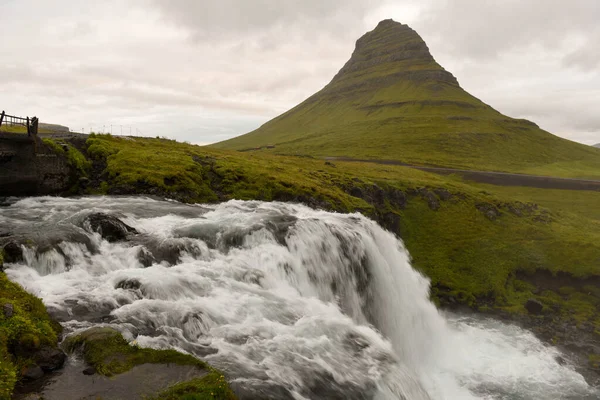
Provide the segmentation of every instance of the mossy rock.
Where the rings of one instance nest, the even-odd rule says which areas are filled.
[[[67,338],[63,343],[64,350],[71,352],[81,349],[85,360],[98,373],[105,376],[112,376],[121,374],[130,370],[136,366],[144,364],[171,364],[195,366],[208,372],[205,376],[173,386],[166,391],[153,398],[158,399],[236,399],[227,383],[223,374],[197,358],[172,350],[160,350],[144,348],[129,344],[118,331],[110,327],[95,327]]]
[[[62,328],[50,318],[41,300],[28,293],[19,285],[10,281],[4,273],[0,272],[0,324],[0,399],[7,399],[11,398],[14,387],[21,377],[22,368],[38,358],[38,351],[50,349],[56,349],[58,338]],[[10,313],[3,312],[5,308],[10,309]]]
[[[144,348],[129,344],[118,331],[109,327],[96,327],[67,338],[62,345],[67,352],[72,352],[78,349],[82,350],[85,361],[93,367],[97,373],[106,376],[116,375],[127,371],[135,366],[148,363],[188,365],[195,365],[204,369],[209,369],[208,365],[195,357],[172,350],[159,350]]]

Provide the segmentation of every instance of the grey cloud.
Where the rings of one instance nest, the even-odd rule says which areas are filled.
[[[426,12],[422,23],[437,39],[442,41],[458,55],[476,58],[481,57],[494,57],[506,50],[517,48],[526,48],[534,43],[553,50],[561,50],[564,45],[568,46],[579,36],[585,36],[598,29],[598,22],[600,18],[600,3],[596,0],[571,0],[567,2],[562,0],[503,0],[502,2],[474,0],[435,1]],[[594,47],[591,43],[583,46],[589,51],[593,51]]]
[[[160,8],[166,20],[187,28],[191,30],[197,38],[208,37],[237,37],[249,33],[263,33],[277,26],[288,28],[295,25],[310,25],[316,21],[326,22],[330,25],[320,24],[316,26],[321,32],[331,30],[348,30],[349,25],[354,21],[363,17],[369,10],[383,3],[383,0],[306,0],[302,1],[290,0],[256,0],[252,1],[238,0],[150,0]],[[315,30],[304,30],[305,35],[316,34]],[[276,39],[270,45],[278,44],[280,41]]]

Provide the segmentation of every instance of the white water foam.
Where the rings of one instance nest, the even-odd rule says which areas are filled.
[[[571,366],[557,363],[558,351],[541,343],[527,331],[492,320],[440,315],[428,299],[428,280],[411,268],[409,256],[400,240],[360,214],[347,215],[316,211],[300,205],[234,201],[214,206],[190,206],[144,198],[95,197],[79,199],[29,198],[0,209],[0,224],[23,236],[38,238],[36,245],[25,251],[25,263],[9,267],[7,275],[41,298],[69,331],[100,324],[111,324],[140,345],[158,348],[175,348],[199,356],[226,372],[238,392],[247,397],[303,399],[598,399],[598,395]],[[85,229],[85,217],[97,212],[114,213],[140,233],[124,243],[109,243]],[[144,268],[138,258],[141,248],[157,256],[151,267]],[[167,263],[165,254],[176,255],[177,261]]]

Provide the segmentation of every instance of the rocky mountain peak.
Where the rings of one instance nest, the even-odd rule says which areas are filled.
[[[375,29],[367,33],[357,40],[355,49],[350,59],[333,79],[332,83],[342,79],[349,75],[372,73],[378,70],[385,70],[384,75],[404,73],[413,77],[418,76],[418,79],[425,79],[445,82],[458,85],[456,78],[436,63],[425,42],[418,33],[408,26],[390,19],[380,21]]]

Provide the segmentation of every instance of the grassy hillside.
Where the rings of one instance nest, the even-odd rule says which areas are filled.
[[[3,124],[0,128],[0,135],[2,132],[13,133],[20,133],[27,134],[27,129],[25,126],[17,125],[5,125]],[[54,130],[53,129],[46,127],[38,127],[38,133],[44,133],[48,134],[53,133],[61,133]]]
[[[532,122],[510,118],[503,115],[462,89],[454,77],[435,62],[426,45],[417,33],[407,26],[387,20],[359,39],[352,57],[328,85],[299,105],[250,133],[213,146],[217,148],[240,150],[263,148],[259,151],[288,155],[343,156],[365,159],[390,159],[412,164],[431,165],[469,169],[517,172],[568,177],[600,178],[600,150],[560,138],[542,130]]]

